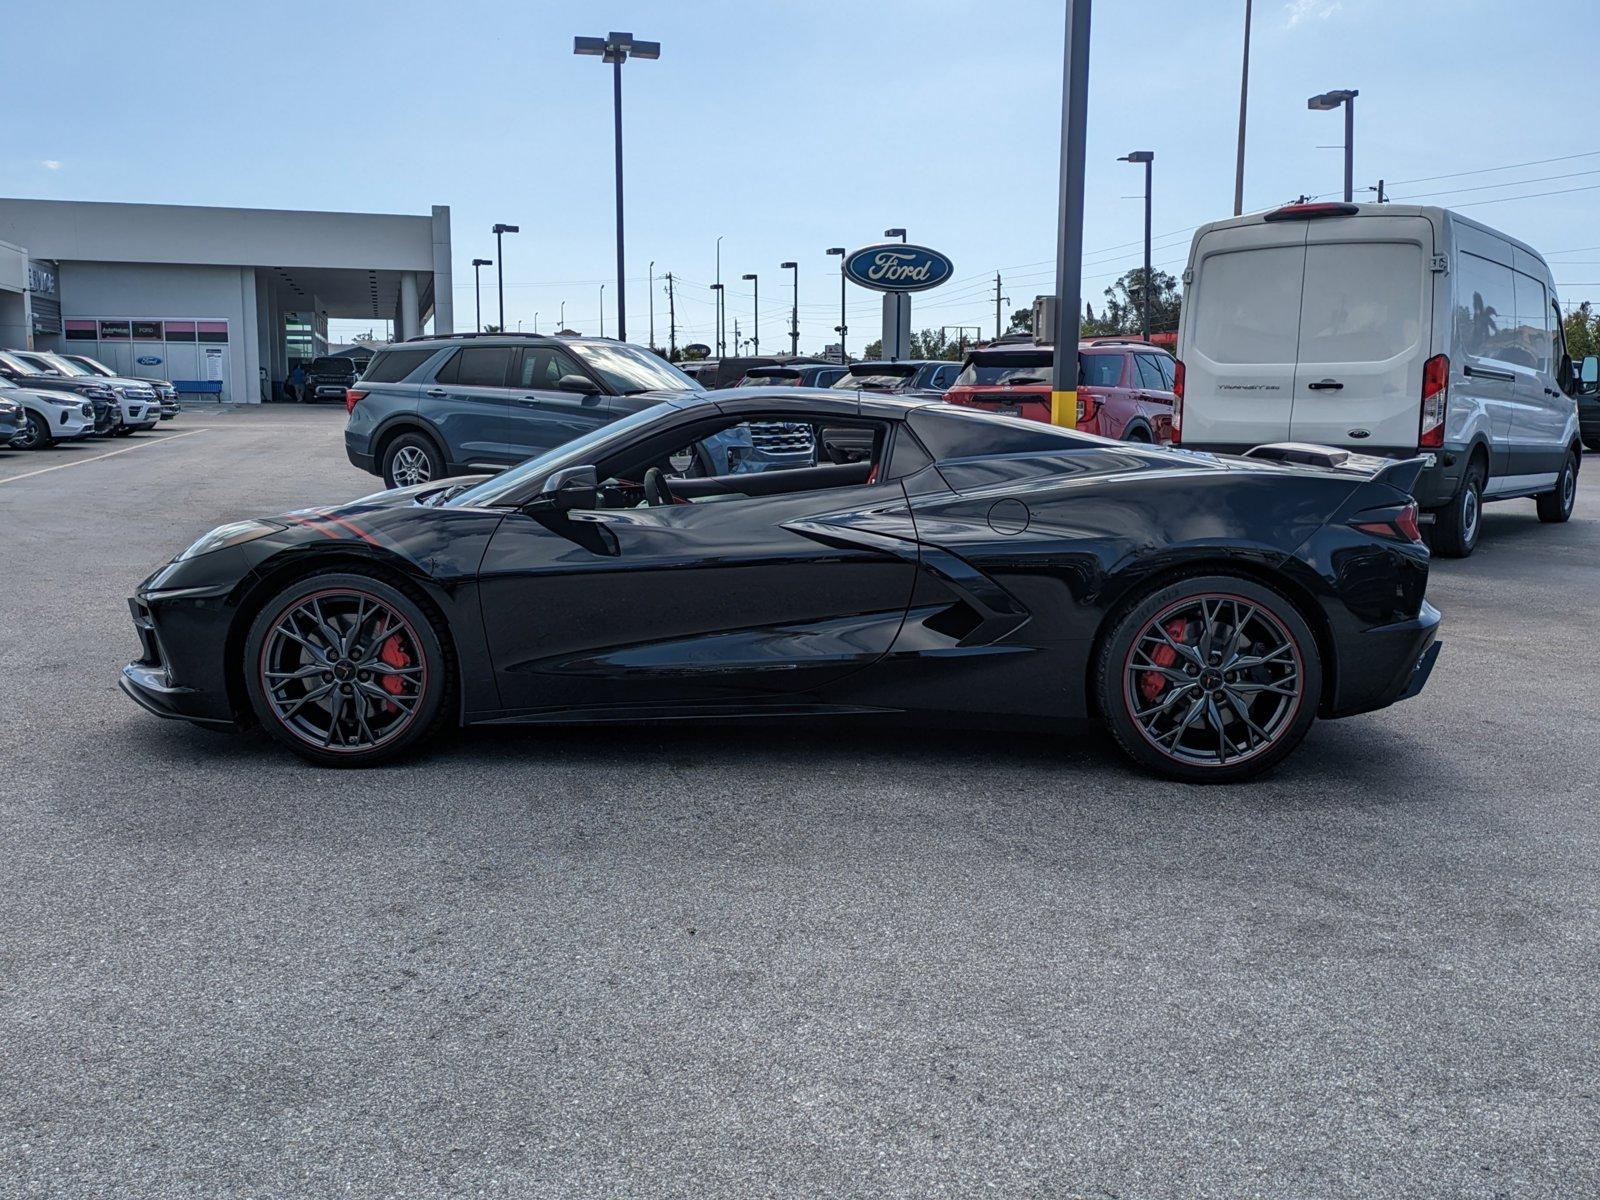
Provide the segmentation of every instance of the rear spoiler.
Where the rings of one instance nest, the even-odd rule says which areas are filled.
[[[1309,443],[1284,442],[1256,446],[1245,452],[1246,457],[1321,467],[1366,476],[1372,481],[1385,484],[1411,495],[1422,470],[1435,464],[1434,455],[1423,454],[1400,460],[1354,453],[1340,448]]]

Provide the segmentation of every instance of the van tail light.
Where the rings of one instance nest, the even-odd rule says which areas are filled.
[[[1375,536],[1412,543],[1419,543],[1423,541],[1420,529],[1418,505],[1413,501],[1397,509],[1379,514],[1370,513],[1362,514],[1365,519],[1351,522],[1353,528]]]
[[[347,413],[352,412],[357,403],[358,403],[368,395],[367,391],[360,390],[352,388],[347,388],[345,399]]]
[[[1424,365],[1421,410],[1419,425],[1418,446],[1422,449],[1435,449],[1443,447],[1448,407],[1449,358],[1440,353],[1428,359]]]
[[[1175,398],[1172,405],[1171,424],[1171,443],[1175,445],[1182,444],[1182,421],[1185,391],[1186,369],[1183,360],[1175,360],[1173,390]]]

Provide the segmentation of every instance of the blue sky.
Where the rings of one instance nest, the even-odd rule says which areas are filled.
[[[563,300],[570,327],[598,333],[601,283],[606,282],[607,332],[615,332],[609,69],[571,54],[571,36],[620,29],[663,42],[662,59],[625,68],[630,336],[645,340],[648,263],[678,276],[679,341],[711,340],[713,247],[720,233],[730,309],[747,333],[752,296],[741,274],[761,273],[763,348],[778,350],[787,326],[787,258],[800,261],[801,349],[818,349],[837,320],[836,244],[863,245],[895,225],[955,260],[953,282],[915,299],[914,325],[992,324],[994,270],[1017,308],[1052,286],[1063,15],[1059,2],[974,3],[958,0],[679,0],[673,3],[506,3],[331,0],[319,6],[68,0],[12,8],[6,19],[12,66],[0,78],[8,136],[0,152],[0,195],[419,213],[440,202],[453,207],[458,325],[472,322],[471,257],[493,257],[493,221],[523,226],[507,247],[507,324],[550,330]],[[1600,145],[1585,69],[1553,59],[1553,50],[1581,54],[1600,24],[1591,0],[1256,0],[1245,205],[1251,209],[1340,187],[1339,115],[1306,111],[1305,97],[1332,88],[1357,87],[1356,184],[1387,178],[1394,198],[1425,195],[1526,239],[1550,257],[1566,302],[1600,295]],[[1155,151],[1155,263],[1177,273],[1193,226],[1231,212],[1242,0],[1100,0],[1092,40],[1084,284],[1089,299],[1141,258],[1140,171],[1115,159],[1133,148]],[[878,297],[851,289],[852,348],[878,334]],[[666,341],[666,296],[656,296],[657,341]],[[486,313],[492,309],[493,273],[485,272]]]

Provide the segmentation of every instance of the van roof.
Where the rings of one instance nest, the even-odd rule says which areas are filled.
[[[1436,226],[1443,226],[1447,221],[1467,225],[1501,239],[1530,255],[1548,268],[1548,264],[1541,253],[1523,241],[1501,230],[1447,208],[1388,202],[1382,204],[1369,202],[1352,204],[1357,212],[1349,215],[1322,219],[1349,219],[1367,216],[1417,216],[1428,220]],[[1200,226],[1195,232],[1191,247],[1204,235],[1215,230],[1265,224],[1268,214],[1292,205],[1280,205],[1270,209],[1214,221]]]

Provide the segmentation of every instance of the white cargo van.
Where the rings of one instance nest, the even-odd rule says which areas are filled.
[[[1298,441],[1396,457],[1428,453],[1436,460],[1417,483],[1417,502],[1435,514],[1433,545],[1443,555],[1465,556],[1477,543],[1482,501],[1534,496],[1543,521],[1565,521],[1572,511],[1581,446],[1572,379],[1552,276],[1540,255],[1517,240],[1443,208],[1394,204],[1300,204],[1203,226],[1192,240],[1178,340],[1180,402],[1173,416],[1174,443],[1193,448],[1236,453],[1266,442]]]

